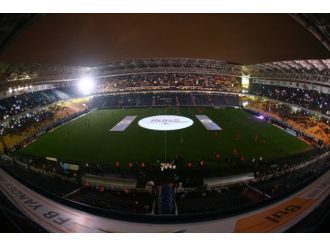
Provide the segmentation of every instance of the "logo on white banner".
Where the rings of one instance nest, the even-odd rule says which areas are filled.
[[[142,119],[137,123],[140,127],[152,130],[166,131],[183,129],[189,127],[194,123],[191,119],[185,117],[174,115],[156,115],[158,116],[153,116]]]

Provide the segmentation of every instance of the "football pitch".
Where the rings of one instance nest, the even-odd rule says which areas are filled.
[[[53,157],[63,161],[78,164],[90,163],[99,164],[105,167],[114,167],[117,162],[126,167],[128,163],[136,164],[161,162],[174,160],[177,155],[181,156],[185,164],[189,163],[196,164],[201,160],[205,161],[205,166],[220,166],[228,164],[229,160],[235,157],[246,161],[261,157],[265,160],[271,161],[304,152],[313,148],[299,139],[272,125],[240,109],[188,108],[139,108],[137,109],[114,109],[96,110],[67,123],[40,137],[34,142],[19,151],[24,154],[42,157]],[[155,115],[177,115],[189,118],[194,121],[191,126],[180,130],[164,131],[159,131],[142,128],[138,124],[138,120]],[[201,114],[205,115],[216,123],[222,129],[217,131],[208,130],[195,116]],[[137,116],[124,131],[109,131],[127,116]]]

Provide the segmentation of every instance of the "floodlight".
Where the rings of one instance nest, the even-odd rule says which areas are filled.
[[[243,107],[245,107],[250,103],[247,101],[243,101],[242,104]]]
[[[242,78],[241,83],[242,81],[242,87],[243,89],[247,89],[249,88],[250,80],[250,76],[248,75],[243,75]]]
[[[94,90],[96,85],[94,79],[90,77],[83,77],[85,78],[81,78],[78,82],[77,85],[79,92],[80,92],[85,95],[92,93]]]

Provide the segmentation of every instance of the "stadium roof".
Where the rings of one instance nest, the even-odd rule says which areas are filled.
[[[0,54],[4,51],[13,39],[23,32],[25,27],[33,21],[37,15],[38,14],[1,14],[0,17]]]
[[[5,82],[10,75],[15,74],[26,73],[31,76],[27,81],[23,75],[17,82],[11,78],[9,83],[2,83],[2,88],[8,85],[18,84],[22,82],[27,83],[35,80],[63,80],[74,79],[86,73],[92,73],[98,76],[104,76],[135,73],[170,72],[181,72],[219,74],[236,76],[249,75],[255,78],[282,80],[299,81],[314,83],[318,83],[329,86],[330,84],[330,59],[295,59],[284,61],[270,62],[245,65],[236,64],[214,59],[184,58],[168,58],[132,59],[115,61],[108,64],[88,67],[82,66],[71,66],[30,63],[24,64],[8,64],[0,63],[0,81]],[[6,50],[16,37],[23,35],[27,27],[44,17],[44,15],[36,14],[2,14],[0,17],[0,54]],[[326,14],[290,14],[292,20],[295,20],[316,37],[329,52],[330,50],[330,15]],[[273,15],[274,20],[280,20],[289,17],[289,15],[283,15],[280,17]],[[118,14],[117,16],[110,18],[118,18]],[[30,75],[34,73],[35,77]],[[53,14],[50,18],[54,18]]]
[[[247,66],[247,68],[251,68],[254,71],[258,70],[259,71],[274,71],[278,70],[283,71],[296,71],[303,72],[307,73],[312,71],[321,72],[330,69],[330,59],[325,59],[327,60],[302,60],[282,61],[274,62],[259,64]]]
[[[58,66],[34,64],[13,65],[3,66],[2,75],[0,75],[1,82],[1,88],[13,87],[23,84],[35,84],[68,82],[79,79],[80,77],[88,75],[98,78],[104,78],[123,75],[143,74],[154,73],[183,73],[210,74],[239,77],[247,75],[253,78],[275,80],[303,82],[322,85],[330,87],[330,59],[322,60],[301,60],[281,61],[251,65],[240,65],[218,60],[214,60],[194,58],[152,58],[150,59],[145,59],[118,61],[105,65],[90,67],[66,66]],[[25,75],[30,75],[27,80]]]
[[[300,23],[316,37],[330,52],[330,15],[328,14],[308,14],[304,13],[306,14],[292,14],[290,15]]]
[[[305,59],[326,59],[330,57],[330,52],[327,45],[330,39],[327,33],[329,23],[327,14],[295,14],[291,15],[283,14],[49,14],[45,15],[21,14],[2,14],[0,20],[2,31],[0,41],[0,50],[1,60],[8,63],[27,63],[60,64],[87,66],[112,63],[119,60],[129,60],[150,57],[198,57],[219,60],[233,61],[242,64],[251,64],[275,61]],[[309,20],[308,24],[301,25],[302,21],[297,22],[298,19]]]
[[[282,61],[274,62],[252,65],[242,66],[242,73],[244,74],[251,75],[251,77],[273,79],[280,80],[299,81],[322,84],[330,87],[330,59],[326,59],[324,60],[302,60]]]

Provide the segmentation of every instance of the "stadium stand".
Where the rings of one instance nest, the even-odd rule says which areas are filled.
[[[183,188],[179,186],[180,181],[176,181],[172,184],[156,183],[147,189],[146,182],[137,181],[133,186],[118,186],[118,179],[98,179],[97,183],[86,179],[86,172],[99,175],[99,171],[93,167],[76,171],[66,171],[59,165],[34,157],[18,157],[10,162],[1,161],[2,167],[22,179],[31,180],[39,187],[65,199],[94,207],[102,208],[117,212],[136,214],[165,215],[192,215],[214,213],[226,214],[233,211],[242,210],[286,196],[320,176],[329,166],[329,162],[320,158],[328,149],[330,132],[329,121],[313,113],[256,97],[239,96],[240,88],[239,81],[230,76],[210,75],[186,73],[144,73],[115,76],[104,80],[99,83],[97,92],[89,104],[89,99],[73,99],[79,96],[74,87],[63,87],[22,94],[0,100],[0,118],[1,150],[4,154],[17,149],[33,140],[40,134],[83,114],[92,108],[112,108],[184,106],[195,107],[240,107],[241,102],[249,102],[245,108],[267,115],[269,120],[285,128],[289,127],[308,140],[315,140],[322,148],[315,153],[302,154],[277,161],[273,165],[257,162],[254,166],[254,178],[246,183],[242,182],[210,188],[204,183],[195,183],[199,186]],[[330,105],[329,96],[315,91],[251,83],[250,93],[308,108],[328,115]],[[194,184],[183,182],[184,185]],[[122,184],[128,184],[128,179]],[[234,160],[234,164],[241,162]],[[133,174],[138,181],[137,174]]]
[[[166,93],[156,92],[154,93],[146,93],[118,94],[114,95],[112,94],[96,96],[93,99],[93,103],[94,107],[101,108],[140,107],[149,107],[151,106],[156,107],[173,106],[177,107],[182,106],[208,106],[231,107],[238,107],[240,103],[239,102],[239,97],[236,95],[207,94],[195,93],[176,93],[170,92]],[[215,102],[211,101],[216,98]]]
[[[57,125],[75,117],[80,114],[84,113],[86,110],[86,106],[83,105],[88,102],[84,100],[73,101],[61,102],[49,105],[42,107],[35,108],[29,111],[21,113],[15,116],[11,117],[6,120],[2,121],[0,125],[0,136],[1,134],[0,143],[0,151],[5,152],[10,150],[15,149],[22,145],[24,142],[28,142],[32,138],[36,138],[36,135],[48,129],[50,129]]]
[[[326,94],[311,90],[306,90],[299,88],[293,88],[271,85],[267,85],[252,83],[250,89],[249,89],[251,94],[255,94],[261,96],[267,97],[273,99],[286,102],[297,105],[326,114],[330,114],[330,97]]]
[[[305,110],[283,104],[279,104],[278,102],[273,102],[271,101],[253,97],[245,97],[241,100],[249,104],[245,108],[254,110],[263,114],[268,115],[272,117],[281,121],[285,122],[285,126],[289,126],[305,136],[308,137],[317,142],[321,141],[320,144],[329,145],[330,141],[330,135],[329,120],[319,116],[312,112],[309,112]]]
[[[66,198],[68,199],[97,207],[103,208],[110,209],[114,211],[127,212],[135,214],[150,214],[152,210],[154,199],[153,193],[143,192],[135,192],[107,190],[102,188],[98,190],[91,188],[84,188]]]
[[[113,77],[110,79],[102,81],[98,86],[98,92],[105,93],[116,91],[136,91],[153,90],[166,89],[185,90],[189,89],[198,90],[205,90],[227,92],[234,92],[238,93],[240,90],[240,82],[235,77],[203,74],[179,73],[168,73],[164,74],[158,73],[157,74],[149,73],[148,74],[128,75],[122,75]]]
[[[4,120],[9,118],[11,116],[16,115],[20,113],[29,111],[32,109],[51,104],[61,100],[66,100],[72,98],[77,95],[77,94],[73,88],[69,87],[70,88],[65,88],[53,89],[42,91],[38,91],[31,93],[25,93],[11,97],[0,100],[0,120]]]
[[[176,212],[176,205],[175,194],[175,190],[172,184],[165,184],[161,186],[160,186],[157,191],[156,204],[156,211],[155,209],[156,214],[175,214]]]
[[[63,169],[57,164],[47,163],[43,160],[37,161],[28,157],[10,162],[2,160],[1,166],[22,180],[28,181],[32,179],[33,183],[42,189],[67,199],[95,207],[103,208],[118,212],[123,212],[135,214],[173,214],[184,215],[216,213],[224,214],[231,212],[248,208],[280,198],[300,188],[318,177],[329,168],[330,160],[323,152],[315,155],[311,158],[302,159],[296,164],[272,166],[263,166],[260,162],[257,166],[256,177],[246,182],[239,181],[235,183],[219,185],[210,189],[207,185],[197,188],[182,188],[178,183],[170,184],[160,184],[145,189],[126,186],[127,183],[131,184],[131,180],[126,181],[115,179],[98,179],[98,183],[88,182],[76,173],[63,173]],[[57,180],[62,180],[61,186],[58,186]],[[39,178],[34,178],[37,173]]]
[[[178,100],[179,104],[177,105],[182,106],[191,106],[195,104],[193,103],[191,95],[187,93],[188,94],[178,94]]]
[[[212,106],[212,105],[209,99],[208,95],[204,94],[193,94],[194,101],[196,105],[201,106]]]
[[[176,106],[176,94],[167,94],[161,93],[156,95],[155,96],[155,105],[158,106]]]

